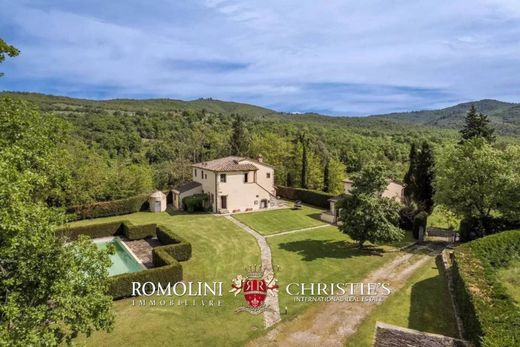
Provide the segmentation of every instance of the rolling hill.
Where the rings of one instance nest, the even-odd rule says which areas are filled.
[[[283,119],[300,123],[311,123],[383,129],[396,129],[403,130],[409,127],[416,128],[439,128],[459,130],[462,126],[464,117],[469,108],[473,103],[479,111],[488,115],[498,134],[508,136],[520,136],[520,104],[487,99],[473,102],[463,103],[443,109],[405,112],[376,115],[365,117],[345,117],[329,116],[312,113],[296,114],[279,112],[266,108],[248,104],[210,99],[200,99],[188,101],[169,99],[126,99],[92,100],[25,92],[1,92],[0,96],[8,96],[33,102],[41,107],[45,111],[67,112],[72,111],[103,110],[133,112],[144,112],[195,111],[205,111],[216,114],[240,114],[253,118]]]

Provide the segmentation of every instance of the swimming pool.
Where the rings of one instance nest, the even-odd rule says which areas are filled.
[[[112,276],[124,273],[135,272],[141,271],[145,269],[144,265],[138,260],[132,252],[123,242],[119,237],[112,237],[108,238],[95,239],[94,241],[99,249],[105,250],[109,244],[114,245],[115,249],[115,254],[110,255],[110,257],[112,264],[109,270],[109,276]]]

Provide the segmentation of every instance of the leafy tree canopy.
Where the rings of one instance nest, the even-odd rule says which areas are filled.
[[[11,100],[0,100],[0,107],[0,177],[0,274],[0,345],[21,346],[54,346],[69,341],[80,333],[89,334],[94,330],[110,330],[113,323],[112,298],[106,294],[108,290],[108,273],[107,268],[110,264],[108,253],[98,250],[91,241],[84,239],[67,244],[55,235],[55,227],[64,223],[63,215],[48,207],[44,200],[54,196],[55,189],[63,190],[60,180],[68,177],[68,173],[55,163],[61,152],[59,145],[59,123],[51,117],[45,117],[24,103]]]
[[[364,168],[359,175],[354,181],[354,187],[351,195],[345,197],[337,204],[341,209],[339,220],[343,223],[339,227],[340,231],[345,233],[358,242],[358,248],[362,248],[365,242],[368,241],[373,243],[395,241],[402,239],[404,233],[398,226],[400,206],[394,201],[390,199],[382,197],[381,194],[386,184],[381,168],[370,166]]]

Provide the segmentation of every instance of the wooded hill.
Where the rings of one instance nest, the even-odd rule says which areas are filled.
[[[472,102],[464,103],[439,110],[432,110],[398,113],[394,113],[383,115],[371,116],[375,118],[389,119],[401,123],[427,125],[431,126],[455,129],[460,129],[463,123],[465,114],[472,104],[481,112],[488,115],[492,125],[498,134],[505,135],[520,135],[520,104],[514,103],[509,103],[488,99]]]
[[[191,163],[214,159],[232,154],[253,157],[263,155],[265,160],[276,168],[276,184],[340,193],[342,189],[342,179],[355,173],[364,165],[374,162],[384,167],[387,176],[401,181],[407,169],[410,144],[428,141],[436,148],[447,142],[455,142],[458,138],[458,120],[448,127],[427,122],[427,115],[408,120],[404,115],[369,117],[331,117],[315,114],[288,114],[246,104],[207,99],[184,101],[165,99],[138,100],[120,99],[97,101],[30,93],[3,92],[0,96],[28,101],[46,113],[53,114],[63,121],[68,130],[63,144],[65,153],[62,164],[71,170],[71,189],[75,192],[54,199],[63,205],[80,204],[122,198],[146,192],[155,188],[165,189],[191,179]],[[462,117],[466,110],[464,105],[453,108],[459,112],[456,117]],[[515,141],[509,138],[500,137],[499,142]],[[498,103],[505,114],[507,104]],[[489,106],[481,110],[489,113],[494,108]],[[426,111],[439,116],[442,111]]]

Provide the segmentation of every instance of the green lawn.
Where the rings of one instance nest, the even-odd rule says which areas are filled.
[[[432,212],[432,213],[428,218],[427,223],[429,227],[432,227],[444,229],[458,230],[460,223],[460,219],[458,218],[451,212],[442,206],[436,206]]]
[[[233,215],[233,217],[252,228],[263,235],[268,235],[286,231],[296,230],[306,228],[318,226],[327,224],[320,220],[320,214],[324,210],[308,206],[303,206],[302,208],[297,210],[289,208],[267,211],[237,214]]]
[[[446,279],[437,266],[433,258],[422,268],[417,271],[407,282],[404,288],[391,296],[368,317],[362,323],[355,334],[348,339],[346,345],[355,347],[372,346],[372,342],[376,321],[428,332],[457,337],[456,325],[449,294]]]
[[[364,278],[368,273],[394,258],[399,253],[391,251],[396,249],[390,246],[369,247],[369,250],[358,250],[354,242],[346,235],[338,231],[337,227],[331,226],[318,229],[271,237],[268,241],[271,247],[274,267],[280,266],[277,275],[280,285],[283,289],[286,284],[296,282],[355,282]],[[320,305],[316,303],[302,303],[294,302],[282,289],[279,294],[281,312],[287,305],[288,309],[288,315],[281,318],[285,319],[293,317],[310,305]]]
[[[520,305],[520,261],[513,261],[508,267],[498,270],[497,275],[500,281],[502,282],[513,299]]]
[[[142,346],[163,345],[191,346],[196,345],[242,345],[256,332],[264,330],[262,316],[253,316],[245,313],[239,314],[234,313],[235,308],[243,304],[243,297],[230,295],[227,285],[236,274],[243,273],[246,266],[260,263],[259,250],[255,239],[224,218],[207,215],[179,215],[171,216],[166,213],[143,213],[72,223],[77,225],[120,220],[129,220],[135,224],[154,223],[169,225],[173,230],[192,244],[193,256],[188,262],[182,262],[185,281],[221,281],[225,283],[223,300],[224,306],[220,308],[196,307],[133,307],[131,299],[115,301],[114,306],[117,317],[114,331],[110,334],[96,333],[86,340],[87,345],[97,346],[104,345],[120,345],[124,342]]]

